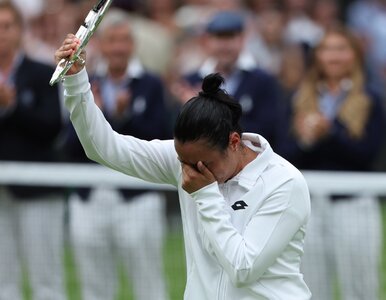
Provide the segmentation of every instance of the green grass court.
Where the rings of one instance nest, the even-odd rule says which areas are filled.
[[[182,300],[185,282],[185,263],[183,245],[182,232],[170,232],[166,237],[164,256],[166,278],[169,290],[170,300]],[[66,272],[66,284],[69,300],[82,300],[80,294],[80,286],[77,279],[76,272],[70,249],[67,249],[65,258]],[[386,238],[383,239],[383,249],[382,262],[380,270],[381,276],[381,300],[386,300]],[[121,280],[120,289],[118,294],[116,300],[132,300],[131,288],[123,272],[121,275]],[[382,201],[383,227],[384,237],[386,232],[386,201]],[[29,300],[31,299],[30,290],[29,291],[27,280],[24,280],[24,289],[25,299]]]

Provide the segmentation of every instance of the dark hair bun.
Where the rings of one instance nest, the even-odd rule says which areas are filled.
[[[220,87],[224,82],[224,78],[218,73],[213,73],[208,75],[203,79],[202,86],[202,91],[206,94],[211,95],[215,94],[220,91]]]

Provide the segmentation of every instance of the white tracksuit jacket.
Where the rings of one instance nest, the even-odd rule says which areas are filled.
[[[288,162],[273,152],[267,141],[259,134],[243,133],[243,140],[251,148],[260,153],[255,160],[248,164],[237,176],[223,184],[213,183],[191,194],[184,191],[181,186],[181,166],[176,154],[172,140],[161,141],[155,140],[148,142],[129,136],[121,135],[113,131],[94,102],[89,83],[87,72],[83,69],[80,73],[66,77],[64,82],[65,94],[65,104],[84,148],[89,158],[120,172],[152,182],[172,184],[178,188],[182,216],[187,268],[187,282],[184,296],[184,300],[247,300],[258,299],[281,300],[303,300],[310,299],[311,295],[299,270],[303,248],[306,224],[310,214],[310,202],[308,189],[302,174]]]

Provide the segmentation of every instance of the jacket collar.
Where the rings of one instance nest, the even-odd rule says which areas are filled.
[[[238,184],[248,189],[252,188],[255,184],[258,179],[267,167],[274,154],[273,150],[266,139],[260,135],[252,133],[243,133],[242,138],[246,146],[250,148],[254,151],[258,153],[258,155],[255,159],[245,166],[241,172],[229,181],[238,181]]]
[[[10,84],[15,82],[16,73],[17,73],[19,69],[26,57],[24,53],[20,51],[15,55],[15,56],[13,60],[11,69],[9,73],[7,74],[4,73],[0,71],[0,81],[2,82],[6,82]]]

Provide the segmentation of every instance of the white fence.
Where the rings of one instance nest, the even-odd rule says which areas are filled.
[[[163,190],[174,190],[175,188],[169,185],[153,184],[131,177],[97,164],[61,163],[32,163],[10,162],[0,162],[0,184],[6,185],[11,184],[34,185],[84,187],[85,186],[98,186],[102,185],[115,187],[136,188],[149,188]],[[386,173],[338,172],[323,172],[303,171],[311,193],[316,194],[354,194],[358,193],[370,195],[386,195]]]

